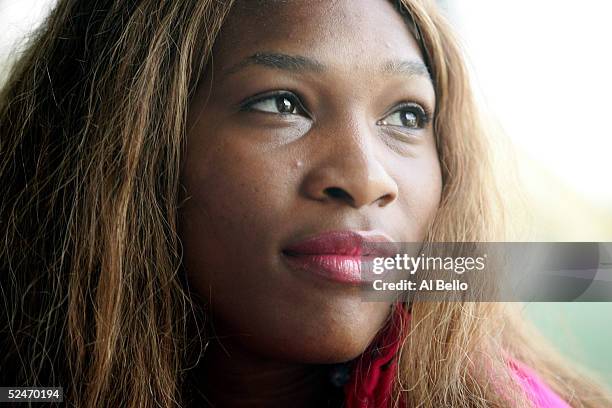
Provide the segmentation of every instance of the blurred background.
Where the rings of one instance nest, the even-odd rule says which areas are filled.
[[[612,57],[609,42],[612,37],[612,2],[593,0],[573,1],[563,0],[446,0],[440,3],[464,47],[472,72],[476,92],[489,119],[511,146],[514,154],[513,162],[528,211],[529,228],[525,228],[526,241],[612,241],[612,101]],[[562,353],[590,368],[607,384],[612,385],[612,303],[539,303],[524,304],[524,315],[535,323]]]
[[[441,7],[455,28],[464,48],[472,73],[476,93],[492,126],[499,131],[500,145],[513,148],[511,166],[516,172],[526,211],[521,208],[515,228],[531,241],[612,241],[612,68],[612,57],[609,42],[612,37],[612,3],[599,0],[583,0],[579,3],[567,0],[439,0]],[[587,366],[612,386],[612,303],[572,303],[531,303],[524,306],[525,316],[533,321],[563,353]],[[53,5],[54,0],[0,0],[0,84],[5,78],[10,65],[26,42],[28,33],[39,24]],[[518,222],[525,217],[530,221],[525,224]]]

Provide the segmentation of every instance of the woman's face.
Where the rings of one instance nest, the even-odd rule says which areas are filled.
[[[331,363],[349,360],[362,353],[382,326],[390,310],[389,303],[361,301],[363,286],[351,272],[351,249],[364,240],[390,239],[397,242],[422,242],[437,209],[441,192],[441,177],[431,120],[435,104],[434,90],[415,39],[391,3],[384,0],[325,0],[261,1],[239,0],[231,11],[216,42],[211,62],[190,107],[187,147],[182,176],[187,198],[181,209],[181,234],[186,272],[192,289],[209,301],[216,331],[228,342],[265,357],[308,363]]]

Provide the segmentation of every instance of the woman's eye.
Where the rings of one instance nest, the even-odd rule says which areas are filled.
[[[429,120],[429,116],[421,106],[417,105],[409,105],[396,110],[378,122],[378,124],[402,127],[413,129],[423,128]]]
[[[414,112],[412,112],[405,110],[401,110],[403,111],[398,111],[393,113],[387,117],[385,121],[387,125],[402,126],[412,128],[418,127],[419,123],[417,116]]]
[[[243,106],[244,110],[265,112],[279,114],[302,114],[303,110],[299,101],[295,95],[285,93],[285,94],[270,95],[270,96],[260,98],[254,101],[245,103]]]

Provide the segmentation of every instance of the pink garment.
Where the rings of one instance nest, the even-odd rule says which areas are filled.
[[[350,381],[344,385],[346,408],[386,408],[390,407],[393,382],[397,364],[397,352],[407,331],[401,332],[401,327],[406,327],[410,320],[410,313],[400,304],[396,307],[391,323],[384,332],[380,333],[378,337],[358,361],[353,370]],[[515,360],[510,360],[508,363],[519,383],[533,402],[535,408],[569,408],[571,407],[549,388],[537,375],[531,368]]]
[[[406,328],[409,322],[411,315],[402,304],[398,304],[392,316],[391,322],[385,330],[381,332],[359,359],[353,370],[349,381],[344,387],[346,408],[385,408],[390,407],[393,382],[397,364],[397,352],[407,331]]]
[[[531,368],[515,360],[510,360],[509,364],[522,387],[527,394],[534,403],[535,407],[540,408],[570,408],[570,406],[548,387]]]

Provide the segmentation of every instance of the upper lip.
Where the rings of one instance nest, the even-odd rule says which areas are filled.
[[[283,253],[294,256],[307,255],[333,255],[356,256],[388,256],[394,252],[392,243],[394,242],[388,235],[378,230],[363,231],[345,230],[338,230],[336,231],[329,231],[310,236],[304,239],[294,242],[283,248]]]

